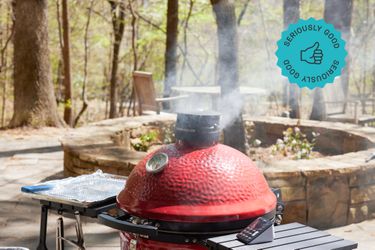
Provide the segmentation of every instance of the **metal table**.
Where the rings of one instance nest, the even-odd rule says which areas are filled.
[[[329,234],[329,233],[298,223],[291,223],[278,226],[275,227],[275,237],[274,241],[267,243],[263,243],[250,245],[246,245],[236,239],[236,234],[221,236],[208,239],[207,242],[211,250],[227,250],[231,249],[236,250],[258,250],[262,249],[273,250],[295,250],[299,249],[310,250],[330,250],[334,249],[341,250],[349,250],[358,248],[358,243],[343,239]]]
[[[69,214],[74,215],[76,222],[76,228],[77,240],[75,241],[69,240],[64,237],[64,227],[62,217],[58,218],[57,224],[56,243],[56,249],[64,249],[64,241],[80,249],[85,249],[84,244],[84,240],[81,222],[80,217],[83,216],[93,218],[97,218],[98,215],[111,209],[116,207],[116,202],[115,204],[116,197],[114,196],[100,202],[96,202],[91,206],[80,206],[69,204],[62,202],[46,200],[40,200],[41,208],[41,218],[39,239],[39,243],[36,250],[47,250],[46,241],[47,226],[48,216],[48,210],[53,210],[58,212],[61,216],[65,214]]]
[[[67,243],[81,250],[85,249],[84,238],[81,222],[81,216],[95,218],[100,214],[108,211],[116,206],[116,195],[123,187],[126,181],[126,177],[108,174],[106,174],[101,171],[98,171],[92,174],[58,180],[49,181],[30,186],[24,186],[20,189],[24,194],[31,198],[39,201],[41,206],[41,216],[39,242],[36,250],[47,250],[46,241],[48,210],[54,210],[61,216],[57,219],[56,234],[56,249],[60,250],[64,249],[64,243]],[[63,215],[72,215],[75,220],[75,225],[77,240],[69,240],[64,237],[64,228]]]

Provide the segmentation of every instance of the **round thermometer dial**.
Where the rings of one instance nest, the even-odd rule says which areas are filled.
[[[158,173],[162,171],[168,164],[168,155],[164,153],[158,153],[154,155],[147,161],[146,166],[146,171],[150,173]]]

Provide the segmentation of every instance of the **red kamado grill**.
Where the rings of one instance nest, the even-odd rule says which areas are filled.
[[[107,226],[121,230],[121,246],[122,250],[143,249],[180,249],[207,249],[204,244],[204,240],[210,237],[232,233],[241,231],[255,219],[261,216],[270,220],[274,220],[277,201],[276,197],[269,187],[262,173],[246,155],[230,147],[218,143],[220,132],[219,125],[220,115],[216,113],[178,114],[175,131],[176,143],[165,146],[147,156],[134,168],[129,177],[124,188],[117,197],[117,205],[121,212],[119,216],[115,217],[105,214],[99,216],[100,221]]]

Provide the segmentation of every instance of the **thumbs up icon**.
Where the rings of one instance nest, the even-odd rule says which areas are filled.
[[[319,49],[319,42],[315,42],[312,46],[300,51],[300,60],[306,62],[310,64],[321,64],[323,57],[323,53],[321,49]]]

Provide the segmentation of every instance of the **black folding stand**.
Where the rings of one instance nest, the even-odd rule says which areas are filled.
[[[76,225],[77,241],[73,241],[65,239],[64,236],[63,222],[62,217],[58,219],[57,227],[56,240],[56,249],[64,249],[64,241],[81,249],[85,249],[84,244],[84,240],[82,232],[82,227],[80,219],[80,216],[95,218],[101,213],[105,212],[111,209],[116,207],[116,200],[115,196],[114,196],[103,201],[96,202],[88,207],[84,207],[66,204],[59,202],[55,202],[44,200],[40,200],[41,208],[41,217],[40,230],[39,243],[36,250],[47,250],[46,242],[47,226],[48,214],[48,210],[52,210],[56,211],[61,215],[66,214],[70,214],[74,216],[76,220]]]

